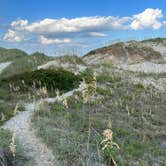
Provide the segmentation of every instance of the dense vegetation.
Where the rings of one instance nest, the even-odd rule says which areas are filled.
[[[0,80],[0,86],[3,87],[7,88],[7,86],[9,90],[9,84],[10,84],[14,87],[19,87],[20,91],[25,91],[23,92],[30,90],[32,87],[37,89],[42,87],[46,87],[48,91],[49,90],[54,90],[54,91],[58,89],[61,91],[65,91],[70,90],[78,86],[80,79],[81,78],[68,71],[66,71],[62,69],[53,70],[49,69],[48,70],[44,70],[40,69],[42,70],[31,71],[33,72],[28,72],[21,74],[19,74],[6,78]]]

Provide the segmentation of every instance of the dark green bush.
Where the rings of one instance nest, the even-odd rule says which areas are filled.
[[[79,77],[68,71],[66,71],[62,69],[53,70],[49,69],[50,70],[46,70],[40,69],[42,70],[38,70],[30,72],[26,72],[22,74],[15,75],[11,77],[5,78],[0,81],[0,86],[9,89],[9,83],[13,85],[14,86],[19,86],[21,91],[28,91],[35,83],[35,88],[46,87],[47,87],[48,90],[54,90],[58,89],[62,91],[67,91],[72,89],[78,86],[79,85],[80,77]],[[23,80],[24,82],[26,84],[23,84]]]

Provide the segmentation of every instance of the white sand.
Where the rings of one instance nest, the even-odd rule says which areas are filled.
[[[76,74],[85,70],[86,70],[87,67],[83,65],[79,64],[74,65],[74,64],[66,62],[65,63],[61,63],[56,60],[52,60],[54,61],[50,61],[45,64],[44,64],[40,66],[38,66],[38,70],[41,69],[47,69],[51,67],[55,68],[59,68],[60,67],[66,70],[70,70],[68,71],[72,70],[76,70],[74,71]]]
[[[131,71],[136,72],[152,73],[161,73],[166,72],[166,64],[157,64],[150,62],[145,62],[143,63],[136,64],[130,65],[121,65],[120,68]]]

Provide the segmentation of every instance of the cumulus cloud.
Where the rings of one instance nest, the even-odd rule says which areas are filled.
[[[151,9],[149,8],[147,9],[143,12],[139,14],[133,16],[133,20],[130,26],[131,26],[132,29],[136,30],[150,28],[155,29],[159,29],[162,25],[162,21],[161,23],[159,19],[163,17],[162,11],[159,9]]]
[[[71,43],[71,39],[66,39],[68,38],[64,39],[50,39],[43,36],[40,36],[40,43],[45,45],[50,44],[62,44]]]
[[[29,25],[28,24],[28,20],[16,20],[18,21],[14,21],[11,23],[11,27],[15,28],[13,29],[23,30],[25,26]]]
[[[65,43],[67,44],[71,42],[75,39],[81,39],[85,37],[103,37],[107,36],[107,32],[114,30],[124,30],[128,29],[131,30],[154,29],[158,29],[162,27],[166,22],[161,20],[163,16],[161,9],[151,9],[149,8],[141,13],[132,16],[126,17],[116,17],[110,16],[104,17],[98,16],[88,17],[84,17],[69,19],[65,18],[57,19],[52,19],[48,18],[35,22],[30,23],[28,20],[17,20],[12,22],[10,28],[6,34],[5,33],[4,39],[8,41],[18,41],[16,42],[22,41],[24,37],[28,35],[35,36],[35,38],[38,38],[41,44],[60,44]]]
[[[13,21],[11,24],[11,29],[12,29],[19,32],[38,36],[39,37],[39,41],[43,44],[52,44],[71,43],[71,38],[69,41],[69,38],[90,37],[104,37],[107,35],[103,33],[100,33],[104,31],[108,31],[111,29],[122,29],[124,24],[129,18],[125,17],[121,18],[109,16],[107,17],[102,17],[96,16],[94,17],[85,17],[70,19],[63,18],[61,19],[49,19],[49,18],[42,20],[38,22],[28,23],[28,20],[21,20]]]
[[[109,16],[107,17],[85,17],[70,19],[63,18],[61,19],[45,19],[39,22],[32,23],[32,24],[26,27],[26,30],[33,33],[40,34],[48,34],[48,33],[56,35],[56,34],[63,33],[83,32],[88,31],[86,32],[93,31],[99,31],[111,29],[115,29],[122,28],[123,23],[126,22],[127,17],[123,18],[121,18]]]
[[[21,42],[23,40],[23,36],[21,35],[17,32],[10,29],[9,29],[5,35],[4,34],[3,40],[11,42]]]

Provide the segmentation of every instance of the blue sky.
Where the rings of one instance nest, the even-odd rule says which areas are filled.
[[[1,4],[0,13],[0,46],[11,48],[18,47],[30,53],[36,51],[40,51],[53,56],[70,52],[74,52],[79,54],[83,54],[92,49],[95,48],[110,44],[117,41],[130,40],[136,39],[141,40],[145,38],[160,37],[165,37],[166,29],[166,9],[165,0],[91,0],[20,0],[0,0]]]

